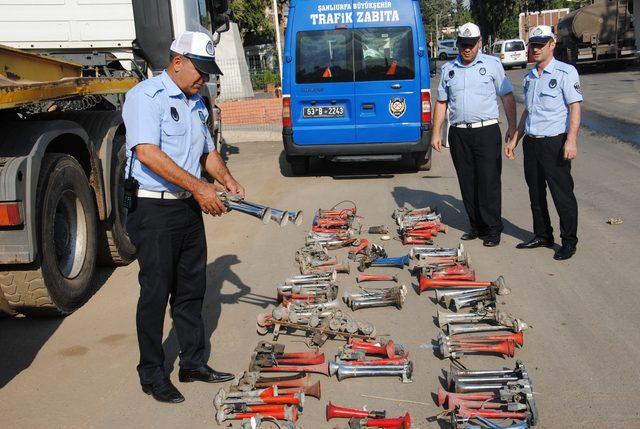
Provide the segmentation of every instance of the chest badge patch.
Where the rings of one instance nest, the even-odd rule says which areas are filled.
[[[395,97],[390,100],[389,107],[390,112],[394,117],[399,118],[405,113],[406,109],[406,102],[405,98],[401,97]]]
[[[171,116],[174,121],[179,121],[179,115],[177,110],[175,107],[171,107],[170,110]]]
[[[480,76],[481,75],[486,75],[486,68],[483,67],[479,69]]]
[[[205,123],[206,121],[206,119],[203,111],[198,111],[199,116],[202,123]]]
[[[529,80],[525,81],[524,86],[524,91],[527,92],[529,87],[529,81],[527,81]]]
[[[450,70],[448,74],[448,75],[450,79],[454,77],[455,76],[455,72],[454,70]]]
[[[553,89],[554,88],[557,86],[557,80],[555,79],[551,79],[549,82],[549,87]]]

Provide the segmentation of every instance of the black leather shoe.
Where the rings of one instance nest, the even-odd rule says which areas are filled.
[[[473,240],[479,237],[479,233],[476,231],[473,230],[463,234],[460,238],[461,240],[465,240],[465,241],[469,240]]]
[[[149,384],[142,384],[142,389],[144,393],[152,395],[153,398],[160,402],[169,403],[178,403],[182,402],[186,399],[171,382],[171,381],[167,379],[157,383]]]
[[[531,238],[531,240],[517,244],[516,247],[518,249],[531,249],[541,247],[545,247],[549,248],[553,247],[554,241],[543,238],[537,237]]]
[[[499,245],[500,243],[500,237],[488,237],[483,240],[483,246],[488,247],[495,247]]]
[[[201,381],[211,383],[215,383],[229,381],[235,378],[233,374],[215,371],[207,365],[201,367],[196,369],[179,369],[179,378],[180,382],[186,382]]]
[[[571,246],[563,245],[554,255],[554,259],[557,260],[565,260],[569,259],[574,255],[576,251],[576,247],[575,246]]]

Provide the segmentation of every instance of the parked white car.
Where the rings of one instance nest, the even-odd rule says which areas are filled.
[[[441,60],[445,60],[457,57],[459,53],[456,44],[456,39],[444,39],[438,41],[438,58]]]
[[[520,39],[511,39],[507,40],[499,40],[495,42],[492,48],[492,55],[499,58],[505,69],[513,67],[519,67],[526,68],[527,64],[527,49],[524,40]]]

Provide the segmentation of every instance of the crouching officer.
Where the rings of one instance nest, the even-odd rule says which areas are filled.
[[[460,54],[456,59],[443,65],[434,115],[434,126],[431,143],[435,150],[440,151],[442,146],[441,131],[447,106],[450,112],[449,140],[452,158],[457,174],[463,201],[469,220],[471,229],[460,238],[467,241],[481,236],[486,247],[498,246],[503,228],[501,214],[501,198],[502,138],[498,122],[499,112],[497,96],[501,98],[508,121],[507,141],[516,130],[516,107],[510,83],[498,58],[480,53],[482,41],[479,27],[472,23],[466,23],[458,29],[457,44]]]
[[[142,82],[128,92],[123,110],[129,159],[127,182],[138,181],[137,187],[127,221],[127,231],[137,248],[140,290],[136,319],[140,358],[137,368],[144,392],[163,402],[181,402],[185,399],[164,373],[163,332],[164,317],[168,301],[180,349],[179,381],[184,382],[198,381],[211,382],[229,381],[234,375],[213,370],[205,361],[205,339],[202,315],[203,298],[205,293],[207,252],[202,214],[222,215],[226,210],[216,193],[218,187],[200,180],[202,167],[230,192],[244,195],[244,189],[233,177],[216,151],[207,124],[208,112],[199,91],[209,78],[209,74],[222,74],[215,61],[213,44],[208,34],[184,31],[171,45],[170,64],[162,74]]]
[[[554,59],[555,37],[550,26],[536,26],[530,32],[529,45],[536,65],[524,78],[525,109],[522,115],[517,132],[505,147],[505,154],[510,160],[515,158],[515,149],[520,138],[524,135],[523,149],[525,178],[528,186],[533,220],[533,238],[516,246],[520,249],[528,249],[540,247],[554,247],[553,232],[547,206],[546,189],[548,185],[560,219],[562,246],[554,255],[554,259],[563,260],[571,258],[575,252],[577,243],[578,208],[573,189],[574,183],[571,174],[571,160],[577,156],[577,137],[580,124],[582,92],[577,71],[574,67]]]

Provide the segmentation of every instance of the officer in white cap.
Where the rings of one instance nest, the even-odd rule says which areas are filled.
[[[171,304],[171,314],[180,349],[179,381],[184,382],[198,381],[213,382],[229,381],[234,375],[215,371],[206,363],[204,327],[201,313],[206,286],[206,244],[202,213],[218,216],[227,211],[217,195],[218,187],[200,179],[202,167],[231,193],[244,195],[244,188],[236,181],[215,149],[207,124],[208,110],[199,92],[211,74],[221,74],[215,60],[213,42],[207,34],[187,31],[179,35],[170,47],[170,65],[159,75],[141,82],[127,93],[123,111],[129,160],[125,188],[131,202],[126,226],[128,234],[136,246],[139,265],[140,294],[136,316],[140,361],[137,368],[143,391],[159,401],[175,403],[184,401],[184,397],[171,382],[164,370],[164,357],[162,344],[164,319],[167,303]]]
[[[499,111],[497,97],[501,99],[508,122],[508,129],[505,137],[506,141],[514,134],[516,126],[516,107],[511,85],[498,58],[478,52],[483,44],[479,27],[471,22],[458,28],[457,45],[460,53],[458,57],[442,66],[441,75],[434,115],[434,126],[431,143],[435,150],[440,151],[442,146],[441,131],[447,107],[450,114],[449,140],[452,158],[457,174],[463,201],[470,223],[470,230],[461,236],[464,241],[481,237],[486,247],[498,246],[503,226],[501,215],[501,159],[502,137],[498,123]]]
[[[529,48],[536,65],[524,78],[525,109],[522,114],[517,131],[505,147],[505,154],[510,159],[515,159],[515,149],[520,139],[524,136],[523,148],[525,177],[528,185],[533,219],[533,238],[516,246],[520,249],[528,249],[540,247],[553,247],[554,243],[553,232],[548,211],[546,189],[548,185],[559,216],[562,245],[554,254],[554,259],[559,260],[569,259],[575,254],[577,242],[578,208],[574,192],[574,184],[571,172],[571,161],[577,156],[577,138],[581,117],[581,102],[583,98],[577,71],[573,66],[556,60],[553,55],[556,42],[551,27],[542,25],[531,29],[529,40]]]

